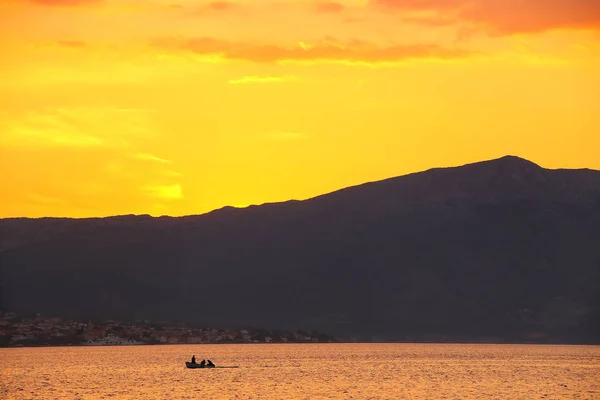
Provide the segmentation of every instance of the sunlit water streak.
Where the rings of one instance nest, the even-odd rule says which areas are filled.
[[[181,345],[159,346],[27,348],[0,349],[0,399],[322,399],[600,399],[600,346],[481,345],[421,344],[246,344],[242,345]],[[186,369],[184,364],[193,354],[200,360],[208,357],[218,365],[239,365],[238,369]]]

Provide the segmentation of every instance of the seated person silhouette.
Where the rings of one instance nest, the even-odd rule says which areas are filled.
[[[205,367],[206,361],[204,360],[203,359],[200,363],[200,365],[201,367]]]
[[[215,365],[210,359],[209,361],[208,359],[207,364],[206,366],[209,367],[213,367],[214,369]]]

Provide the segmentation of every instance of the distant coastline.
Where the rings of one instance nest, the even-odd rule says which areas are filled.
[[[234,329],[230,328],[223,329],[192,327],[181,324],[158,323],[147,321],[124,322],[108,321],[97,323],[76,321],[59,317],[33,316],[20,316],[14,313],[6,313],[0,317],[0,347],[37,347],[60,346],[111,346],[179,344],[272,343],[309,343],[336,342],[332,336],[317,332],[268,330],[257,328]]]
[[[0,318],[0,348],[47,347],[82,346],[178,345],[203,344],[265,344],[274,343],[278,344],[293,343],[387,343],[476,344],[536,344],[559,345],[596,345],[600,343],[583,341],[573,342],[550,340],[543,334],[536,332],[525,333],[517,339],[507,339],[495,336],[451,336],[438,334],[418,335],[408,335],[402,340],[389,340],[375,336],[368,339],[350,336],[340,338],[318,332],[269,330],[257,328],[234,329],[230,328],[204,328],[161,322],[139,321],[131,322],[109,321],[98,323],[76,321],[60,317],[30,316],[22,316],[12,313],[5,313]]]

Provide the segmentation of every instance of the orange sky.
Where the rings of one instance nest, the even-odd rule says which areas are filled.
[[[237,206],[311,197],[343,187],[439,166],[455,165],[512,154],[527,158],[547,168],[600,168],[600,0],[350,0],[342,2],[298,0],[193,1],[189,0],[3,0],[0,6],[0,174],[2,181],[0,216],[103,216],[119,214],[185,215],[202,213],[226,205]]]

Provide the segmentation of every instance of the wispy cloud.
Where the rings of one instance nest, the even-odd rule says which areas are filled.
[[[183,193],[182,188],[180,184],[174,184],[170,185],[148,185],[142,188],[144,192],[154,197],[165,199],[169,199],[174,200],[183,198]]]
[[[208,16],[221,17],[229,14],[233,15],[237,14],[246,7],[244,5],[238,2],[228,1],[210,1],[208,2],[195,2],[188,4],[180,4],[182,3],[173,4],[169,7],[183,10],[187,10],[186,13],[189,16],[210,17]]]
[[[243,84],[264,83],[278,83],[295,80],[296,78],[293,76],[246,76],[236,79],[229,80],[229,84]]]
[[[338,13],[344,11],[345,7],[342,3],[338,2],[323,0],[319,0],[314,3],[314,8],[317,12],[324,13]]]
[[[46,6],[78,6],[88,4],[100,3],[105,0],[13,0],[13,2],[18,2],[16,1],[30,3]]]
[[[461,49],[447,48],[432,44],[400,45],[378,46],[368,42],[357,40],[343,42],[332,39],[324,40],[311,44],[303,43],[288,47],[271,44],[263,44],[247,42],[235,42],[205,37],[188,39],[166,38],[155,40],[154,45],[161,48],[188,51],[201,55],[217,56],[225,60],[243,60],[262,63],[295,62],[336,62],[378,64],[391,63],[414,59],[450,59],[469,57],[473,52]]]
[[[137,159],[140,160],[156,162],[165,164],[170,163],[172,163],[172,161],[167,159],[161,158],[152,154],[148,153],[138,153],[133,156]]]
[[[152,137],[148,113],[143,110],[111,108],[69,107],[31,111],[19,114],[5,116],[0,126],[0,144],[4,146],[34,147],[130,147],[130,139]]]
[[[233,2],[227,1],[212,1],[207,4],[205,8],[216,11],[224,11],[238,8],[239,4]]]
[[[403,13],[418,11],[436,11],[440,15],[420,18],[421,22],[428,24],[436,24],[437,19],[447,22],[453,20],[477,26],[493,34],[506,35],[521,33],[534,33],[557,29],[583,29],[600,30],[600,1],[595,0],[451,0],[371,0],[370,5],[388,13],[393,9]]]
[[[18,126],[11,129],[8,133],[0,134],[0,144],[4,146],[32,146],[55,147],[100,147],[109,145],[106,141],[99,137],[85,134],[66,131],[57,126],[48,125],[42,128],[38,127]]]

